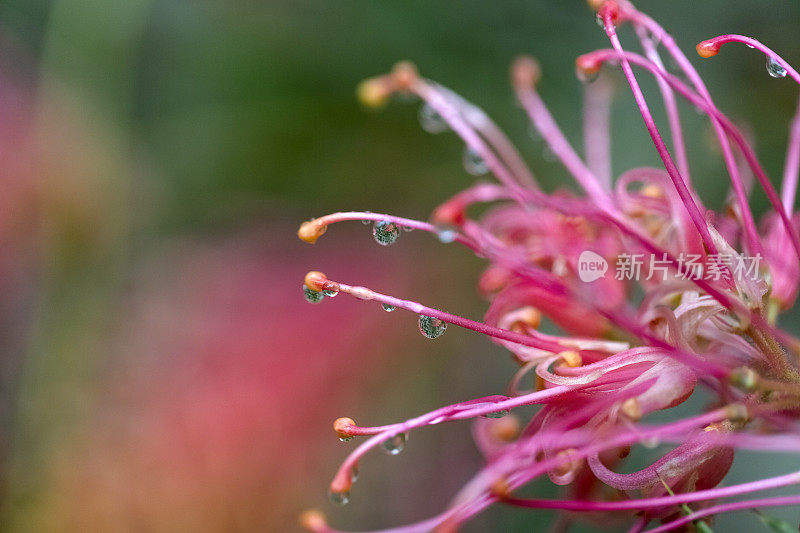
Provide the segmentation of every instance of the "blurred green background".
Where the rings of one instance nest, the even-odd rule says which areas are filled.
[[[608,45],[586,4],[577,0],[482,1],[160,0],[7,0],[0,3],[0,172],[5,191],[0,206],[0,380],[0,474],[4,531],[266,531],[292,529],[298,512],[309,505],[323,507],[337,525],[363,529],[417,520],[441,508],[479,464],[466,425],[419,432],[399,458],[368,457],[350,507],[333,510],[325,500],[326,483],[345,451],[330,432],[330,420],[345,415],[377,425],[473,395],[502,393],[514,367],[502,349],[456,329],[435,343],[419,338],[411,316],[386,315],[342,297],[313,308],[303,303],[299,288],[304,272],[317,267],[332,276],[479,318],[486,307],[472,288],[482,262],[416,233],[406,234],[391,250],[378,249],[361,225],[335,227],[312,249],[295,239],[297,222],[335,210],[363,209],[425,219],[433,207],[472,181],[461,167],[462,144],[452,135],[429,136],[417,125],[417,104],[394,103],[380,114],[362,110],[353,94],[358,80],[387,71],[398,59],[414,60],[424,75],[445,84],[486,109],[516,143],[539,179],[549,188],[573,186],[560,165],[548,161],[508,88],[508,64],[520,53],[534,54],[543,66],[540,92],[569,138],[580,148],[581,85],[572,73],[576,55]],[[766,75],[763,56],[732,45],[711,61],[689,54],[718,103],[756,138],[759,157],[770,176],[779,176],[797,87]],[[749,2],[671,0],[636,3],[666,27],[687,53],[701,40],[724,32],[757,36],[795,65],[800,63],[797,1]],[[614,172],[659,163],[622,79],[612,72],[617,87],[612,140]],[[720,207],[729,184],[719,155],[708,142],[708,125],[690,107],[682,106],[695,183],[710,206]],[[472,530],[544,530],[542,515],[501,509],[473,523]],[[770,466],[738,461],[735,476]],[[658,109],[655,85],[642,74],[644,90]],[[755,193],[754,205],[764,210],[764,196]]]

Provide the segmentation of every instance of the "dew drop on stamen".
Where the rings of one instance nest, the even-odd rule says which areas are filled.
[[[425,103],[420,107],[419,114],[419,121],[422,129],[429,133],[434,134],[442,133],[448,129],[448,125],[439,113],[431,106],[427,103]]]
[[[310,303],[314,304],[319,303],[324,299],[325,295],[321,292],[310,289],[307,285],[303,284],[303,290],[305,299]]]
[[[335,505],[339,506],[343,506],[347,505],[350,501],[350,495],[349,491],[341,492],[337,492],[329,491],[329,500]]]
[[[458,236],[458,231],[451,227],[446,225],[436,226],[436,234],[439,241],[444,244],[448,244],[454,242]]]
[[[338,295],[338,291],[332,290],[324,290],[321,292],[325,295],[324,296],[330,297],[334,297]]]
[[[390,455],[398,455],[404,448],[408,437],[408,433],[402,433],[391,437],[382,443],[383,450]]]
[[[361,222],[362,224],[367,225],[371,224],[374,221],[367,219],[362,219]],[[370,211],[366,211],[363,213],[371,214],[371,212]]]
[[[392,312],[396,310],[396,307],[392,305],[388,304],[382,304],[382,307],[384,311],[388,312]]]
[[[355,437],[353,436],[340,436],[338,437],[340,442],[347,442],[353,439]]]
[[[776,59],[772,57],[768,57],[766,63],[766,69],[770,76],[774,78],[783,78],[787,75],[787,71]]]
[[[435,339],[441,336],[445,331],[447,327],[447,323],[440,319],[420,314],[418,323],[420,332],[426,337],[430,339]]]
[[[486,418],[492,418],[496,419],[505,417],[509,412],[508,410],[501,410],[499,411],[493,412],[482,415]]]
[[[469,173],[476,176],[480,176],[488,173],[489,169],[485,162],[478,152],[469,147],[466,147],[463,154],[463,162],[465,170]]]
[[[386,246],[395,243],[399,236],[400,230],[397,224],[386,220],[375,222],[373,229],[373,235],[376,242],[381,245]]]
[[[576,69],[576,78],[583,83],[588,84],[593,82],[598,79],[600,74],[600,70],[587,71],[583,69]]]

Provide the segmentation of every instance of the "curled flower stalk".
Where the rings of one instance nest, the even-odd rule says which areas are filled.
[[[302,288],[311,304],[344,293],[389,311],[416,313],[421,335],[436,340],[452,325],[480,334],[510,351],[519,365],[507,389],[494,395],[445,405],[407,420],[369,427],[343,416],[333,423],[340,440],[364,439],[341,464],[329,487],[333,503],[349,502],[359,460],[377,446],[398,454],[409,433],[440,424],[472,420],[474,441],[485,463],[439,515],[387,530],[400,532],[453,531],[493,504],[555,510],[562,526],[592,513],[627,521],[633,531],[671,531],[690,524],[708,530],[705,520],[724,512],[800,504],[800,493],[765,497],[762,492],[800,485],[800,473],[791,468],[783,475],[725,486],[724,480],[738,450],[800,454],[800,340],[776,326],[779,315],[795,306],[800,282],[800,214],[794,210],[800,162],[800,106],[791,124],[782,185],[778,194],[746,137],[715,104],[708,88],[667,32],[626,0],[589,1],[611,46],[577,56],[576,73],[589,84],[606,68],[620,68],[664,168],[633,168],[612,180],[609,141],[610,92],[607,78],[587,87],[584,104],[585,156],[572,146],[536,89],[543,76],[534,58],[519,58],[511,68],[511,83],[521,106],[582,193],[543,190],[510,141],[480,108],[418,73],[412,63],[400,62],[390,73],[363,81],[357,90],[363,104],[380,108],[398,93],[420,99],[422,128],[434,133],[453,131],[464,145],[464,165],[472,175],[493,174],[496,183],[481,182],[458,193],[434,210],[428,222],[372,212],[338,212],[302,223],[297,236],[312,245],[335,223],[354,221],[369,223],[376,243],[391,246],[412,228],[435,236],[443,243],[456,243],[489,263],[477,287],[489,303],[483,320],[459,316],[438,308],[309,271]],[[682,98],[707,116],[716,136],[731,183],[730,203],[719,213],[706,208],[692,181],[677,100]],[[714,57],[723,43],[741,42],[766,54],[770,76],[800,79],[796,71],[776,53],[750,37],[725,35],[698,44],[701,57]],[[705,411],[665,423],[649,422],[649,415],[683,404],[702,386],[713,398]],[[633,447],[653,448],[658,442],[671,448],[641,470],[622,474],[620,466]],[[636,76],[654,76],[666,112],[669,134],[663,134]],[[518,490],[545,475],[564,492],[559,499],[525,498]],[[753,175],[772,206],[759,224],[748,203],[749,177]],[[308,511],[301,520],[307,530],[334,533],[320,511]],[[643,53],[626,50],[616,30],[622,24],[632,25]],[[537,406],[526,421],[512,411],[523,406]],[[471,215],[476,204],[492,204],[479,218]],[[674,73],[665,67],[662,52],[676,65]]]

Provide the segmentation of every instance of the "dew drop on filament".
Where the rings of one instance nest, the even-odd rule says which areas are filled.
[[[424,336],[430,339],[434,339],[440,337],[445,331],[447,327],[447,323],[440,319],[424,315],[420,315],[419,320],[419,330]]]
[[[330,297],[334,297],[338,295],[338,291],[332,290],[325,290],[321,292],[325,295],[324,296]]]
[[[385,452],[390,455],[398,455],[404,448],[408,437],[407,433],[402,433],[389,438],[383,442],[382,446]]]
[[[305,299],[310,303],[314,304],[319,303],[323,300],[325,295],[321,292],[310,289],[307,285],[303,284],[303,290]]]
[[[787,75],[787,71],[776,59],[772,57],[767,57],[766,67],[767,71],[771,77],[776,78],[783,78]]]
[[[373,235],[376,242],[384,246],[387,246],[395,243],[399,236],[400,230],[396,224],[387,220],[375,222],[373,229]]]
[[[485,175],[489,171],[488,167],[480,154],[471,148],[466,147],[463,156],[463,163],[466,171],[471,174],[477,176]]]
[[[419,116],[419,121],[422,128],[427,132],[433,134],[441,133],[447,130],[448,126],[446,122],[438,112],[433,107],[426,103],[425,103],[420,107]]]
[[[329,491],[329,499],[334,505],[341,506],[347,505],[350,501],[350,495],[349,491],[341,492],[337,492]]]
[[[388,304],[382,304],[382,306],[383,310],[387,312],[391,312],[395,311],[396,307],[392,305]]]

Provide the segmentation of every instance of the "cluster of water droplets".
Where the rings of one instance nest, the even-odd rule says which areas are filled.
[[[787,71],[773,56],[768,56],[766,62],[766,69],[770,76],[774,78],[783,78],[787,76]]]
[[[386,246],[393,244],[396,242],[400,234],[400,227],[393,222],[386,220],[374,222],[373,231],[373,236],[376,242],[381,245]]]
[[[424,315],[420,315],[418,320],[419,330],[425,338],[435,339],[441,336],[445,331],[447,327],[447,323],[440,319]]]

